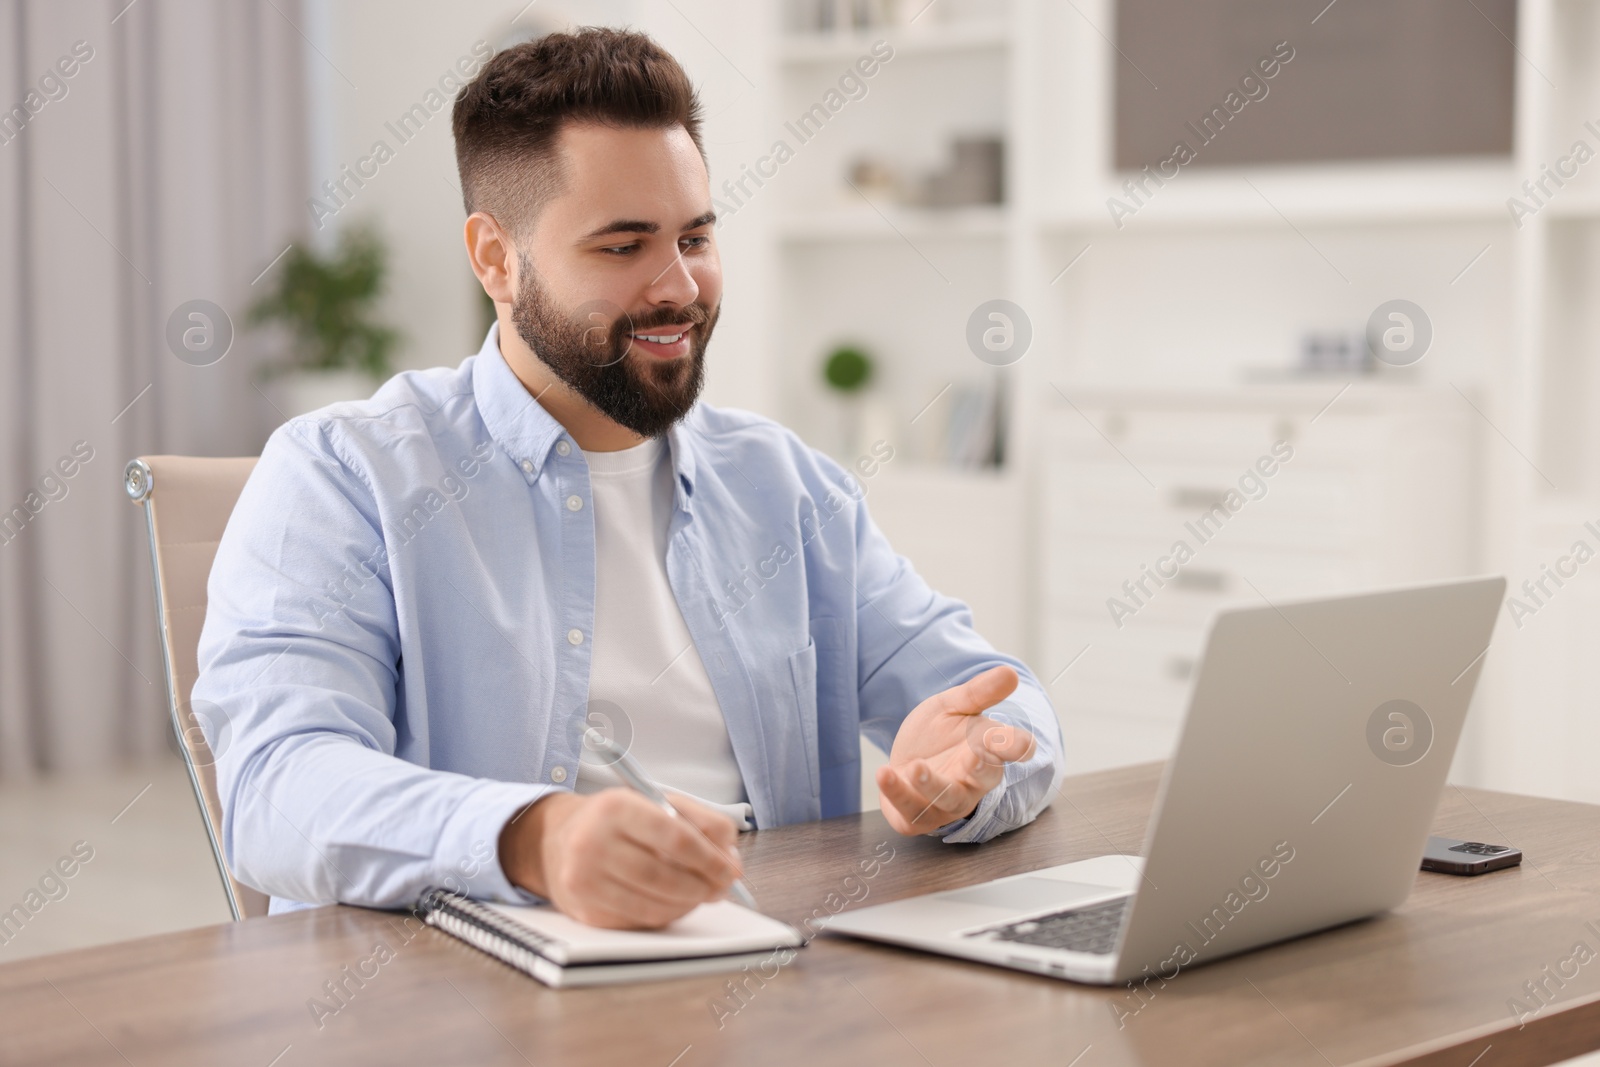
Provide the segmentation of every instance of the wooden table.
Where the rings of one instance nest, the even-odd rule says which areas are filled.
[[[0,1063],[141,1065],[462,1064],[698,1066],[703,1064],[1182,1065],[1415,1064],[1496,1067],[1553,1063],[1600,1045],[1600,807],[1450,787],[1434,822],[1438,834],[1517,843],[1528,855],[1522,867],[1471,879],[1421,873],[1409,901],[1389,915],[1183,973],[1120,1025],[1112,1003],[1136,1004],[1126,988],[1101,989],[821,934],[781,971],[555,992],[434,930],[406,928],[402,915],[338,906],[33,959],[0,968]],[[742,840],[750,878],[766,910],[797,924],[809,916],[1140,846],[1161,769],[1154,764],[1071,778],[1053,805],[1032,826],[978,847],[896,836],[877,812],[749,834]],[[336,1001],[323,983],[344,979],[347,967],[373,975]],[[1590,961],[1558,972],[1580,940],[1598,954]],[[1537,1011],[1519,1030],[1508,1003],[1514,997]],[[1522,985],[1542,978],[1552,998],[1543,1008]]]

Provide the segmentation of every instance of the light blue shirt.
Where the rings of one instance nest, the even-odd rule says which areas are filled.
[[[509,882],[497,859],[498,836],[507,820],[531,801],[576,782],[588,697],[596,579],[590,487],[584,454],[510,371],[492,327],[480,351],[457,366],[399,373],[368,400],[335,405],[288,421],[272,434],[226,526],[210,575],[193,706],[216,756],[224,851],[235,877],[272,895],[274,913],[308,902],[407,907],[431,884],[506,903],[535,899]],[[670,585],[718,699],[758,828],[860,811],[860,735],[887,752],[905,715],[924,699],[1002,662],[1018,670],[1020,689],[989,717],[1028,728],[1040,743],[1029,761],[1012,764],[971,815],[933,831],[948,842],[979,842],[1027,823],[1048,804],[1063,774],[1061,728],[1040,684],[1020,661],[997,652],[974,631],[966,605],[933,592],[869,519],[864,484],[773,421],[700,403],[668,435],[676,501],[665,562]]]

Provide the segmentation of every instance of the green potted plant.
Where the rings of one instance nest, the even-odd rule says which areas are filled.
[[[375,320],[375,304],[381,295],[387,271],[387,249],[372,229],[353,228],[342,231],[336,248],[326,254],[295,244],[274,274],[275,286],[249,309],[247,322],[254,328],[276,323],[289,333],[290,343],[287,359],[263,367],[262,378],[273,382],[280,411],[287,418],[343,400],[367,398],[392,373],[391,354],[400,337],[396,330]]]
[[[871,432],[885,432],[887,420],[881,404],[875,405],[870,400],[871,386],[875,376],[875,360],[864,347],[853,343],[844,343],[831,348],[822,361],[822,375],[825,383],[838,398],[840,422],[838,458],[847,464],[862,455],[871,445]]]

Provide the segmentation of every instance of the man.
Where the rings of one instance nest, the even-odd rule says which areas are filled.
[[[1047,804],[1062,773],[1060,726],[1028,669],[975,635],[965,606],[932,592],[876,530],[847,472],[769,420],[696,403],[723,288],[696,95],[680,66],[642,34],[590,28],[501,51],[455,101],[453,123],[466,210],[466,252],[498,316],[480,351],[456,367],[398,374],[366,402],[340,404],[291,421],[274,432],[233,513],[213,564],[194,695],[216,756],[226,857],[238,879],[272,894],[274,913],[320,901],[406,907],[431,883],[509,903],[543,899],[596,926],[657,927],[724,893],[740,872],[736,831],[859,811],[861,733],[891,754],[876,780],[894,830],[974,843],[1027,823]],[[627,747],[678,803],[679,821],[625,787],[583,740],[591,724]]]

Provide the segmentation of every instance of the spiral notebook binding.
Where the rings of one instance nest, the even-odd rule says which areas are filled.
[[[470,899],[442,888],[429,888],[419,897],[418,910],[422,912],[424,921],[441,929],[531,975],[538,961],[561,966],[538,946],[553,946],[560,943],[502,917],[492,910]]]

